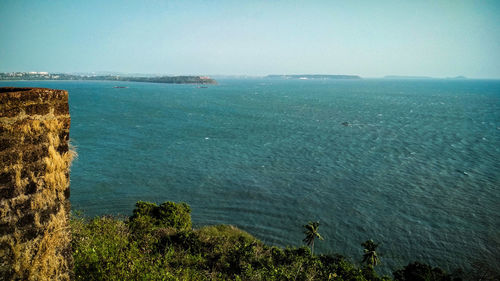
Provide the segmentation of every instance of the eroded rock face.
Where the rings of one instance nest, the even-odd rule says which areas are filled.
[[[72,259],[70,243],[69,214],[70,209],[69,196],[69,167],[73,153],[68,149],[70,121],[67,91],[38,88],[0,88],[0,280],[72,280]]]

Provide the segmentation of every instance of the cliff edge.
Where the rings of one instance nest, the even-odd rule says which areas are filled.
[[[70,240],[69,219],[70,204],[69,199],[69,169],[72,153],[69,149],[69,135],[70,121],[67,91],[38,88],[0,88],[0,265],[0,280],[71,280],[73,264]]]

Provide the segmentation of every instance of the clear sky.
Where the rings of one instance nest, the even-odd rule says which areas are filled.
[[[473,78],[500,78],[500,0],[400,1],[313,1],[263,1],[158,1],[150,0],[132,1],[78,0],[56,1],[0,0],[0,71],[92,72],[97,71],[111,71],[132,73],[254,75],[279,74],[356,74],[366,77],[378,77],[386,75],[420,75],[440,77],[463,75]]]

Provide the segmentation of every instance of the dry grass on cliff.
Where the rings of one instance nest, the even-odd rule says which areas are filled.
[[[36,238],[22,244],[22,234],[17,232],[2,241],[8,245],[12,253],[12,268],[15,272],[15,276],[24,280],[69,280],[68,270],[69,266],[66,257],[62,255],[62,251],[70,242],[70,234],[68,224],[68,217],[64,208],[61,208],[57,214],[52,215],[44,227],[44,235]]]
[[[57,151],[57,148],[61,143],[58,133],[64,129],[64,123],[58,120],[44,120],[42,123],[44,129],[48,131],[47,136],[48,146],[47,150],[48,154],[43,160],[45,167],[43,181],[45,188],[40,192],[34,194],[31,204],[33,209],[43,208],[48,202],[51,202],[57,199],[61,201],[65,200],[64,195],[64,191],[68,188],[69,184],[68,174],[70,165],[75,153],[71,150],[61,153]]]
[[[43,159],[46,165],[45,175],[43,176],[43,180],[45,187],[39,192],[34,194],[31,203],[31,207],[34,209],[44,208],[47,202],[52,202],[55,200],[63,201],[67,198],[64,197],[64,191],[69,187],[69,180],[67,176],[69,170],[69,166],[73,157],[73,153],[69,151],[62,154],[58,153],[53,146],[49,146],[48,152],[48,156]]]
[[[67,275],[69,267],[66,257],[61,253],[66,245],[69,245],[71,236],[69,230],[68,214],[66,214],[65,208],[61,208],[56,215],[52,215],[49,221],[45,227],[45,232],[41,240],[38,244],[38,248],[31,268],[31,272],[30,276],[32,280],[53,280],[57,277],[61,280],[69,280],[69,275]],[[61,275],[62,271],[67,274]]]
[[[53,110],[47,115],[27,115],[23,112],[13,118],[0,118],[0,127],[20,145],[15,151],[17,160],[13,164],[3,166],[0,171],[11,174],[13,183],[16,189],[23,191],[29,183],[33,183],[37,186],[33,194],[22,193],[7,201],[2,201],[0,205],[1,223],[15,224],[27,214],[33,214],[33,223],[29,222],[26,227],[35,227],[44,234],[26,241],[25,232],[17,229],[10,235],[1,237],[0,242],[7,246],[0,251],[0,256],[10,259],[15,278],[21,280],[69,280],[68,270],[69,266],[67,258],[63,252],[70,243],[70,233],[68,225],[68,215],[63,204],[66,200],[65,192],[69,185],[69,167],[75,154],[72,150],[59,153],[58,149],[64,140],[60,140],[61,133],[68,129],[67,117],[59,118],[53,115]],[[46,152],[33,162],[25,162],[33,158],[29,154],[37,150],[28,150],[20,149],[22,144]],[[42,219],[39,211],[50,210],[55,207],[57,212]]]

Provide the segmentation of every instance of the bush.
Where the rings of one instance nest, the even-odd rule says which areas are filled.
[[[184,203],[165,202],[159,206],[149,202],[137,202],[133,215],[126,222],[109,216],[89,220],[79,217],[72,217],[73,244],[76,280],[298,280],[366,280],[354,265],[337,257],[324,256],[320,258],[312,255],[310,249],[306,247],[284,249],[265,245],[248,233],[230,225],[207,226],[197,230],[191,230],[190,207]]]
[[[138,201],[132,215],[129,220],[129,225],[132,231],[137,233],[138,232],[148,233],[158,228],[173,228],[180,231],[186,230],[190,230],[192,226],[190,212],[191,214],[191,208],[185,203],[164,202],[159,206],[153,203],[141,201]]]
[[[313,255],[308,247],[289,247],[285,248],[267,246],[246,232],[234,226],[226,225],[207,226],[196,230],[191,229],[190,207],[186,204],[169,202],[158,205],[146,202],[137,202],[133,215],[126,221],[111,217],[100,217],[92,219],[71,217],[73,255],[75,263],[75,280],[256,280],[350,280],[354,281],[379,280],[391,280],[385,277],[380,278],[371,267],[360,268],[341,255]],[[451,281],[451,277],[439,268],[433,268],[428,265],[415,262],[393,273],[396,281],[420,280]]]
[[[148,254],[148,249],[144,249],[142,245],[145,241],[137,241],[133,239],[127,227],[123,221],[108,217],[103,217],[90,220],[86,220],[82,218],[73,218],[71,222],[73,237],[72,241],[74,264],[75,280],[159,280],[157,276],[162,276],[162,280],[175,280],[169,269],[162,260],[157,257]]]
[[[418,262],[412,262],[402,269],[393,272],[394,279],[397,281],[455,281],[461,279],[452,279],[452,276],[446,273],[445,271],[438,267],[434,268],[430,265]]]

